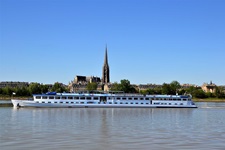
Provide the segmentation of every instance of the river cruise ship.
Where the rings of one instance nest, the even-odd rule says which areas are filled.
[[[12,99],[13,107],[51,107],[80,108],[136,108],[197,108],[197,107],[192,100],[191,96],[175,95],[151,95],[129,94],[111,94],[107,93],[99,94],[75,93],[60,93],[51,92],[44,94],[34,94],[32,100],[22,100]]]

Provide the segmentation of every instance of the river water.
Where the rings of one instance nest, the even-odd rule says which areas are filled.
[[[209,103],[201,102],[196,105],[200,108],[195,109],[181,108],[183,109],[159,108],[21,108],[17,109],[10,107],[0,107],[0,150],[37,150],[42,149],[46,150],[65,149],[77,150],[82,149],[99,150],[108,149],[112,150],[123,149],[172,149],[192,149],[205,150],[218,149],[225,150],[225,103]]]

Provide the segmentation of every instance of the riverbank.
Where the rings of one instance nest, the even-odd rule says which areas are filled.
[[[201,99],[193,98],[193,101],[196,102],[225,102],[225,99],[215,98],[209,98]]]
[[[25,100],[33,97],[26,96],[20,97],[16,97],[4,96],[0,96],[0,100],[11,100],[12,98],[15,99]]]

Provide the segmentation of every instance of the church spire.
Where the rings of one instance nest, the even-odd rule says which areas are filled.
[[[106,47],[105,52],[104,65],[108,65],[108,59],[107,48],[107,44]]]
[[[110,70],[109,72],[108,58],[107,50],[107,46],[106,44],[105,54],[104,63],[102,73],[102,83],[105,84],[109,83],[110,82],[110,78],[109,74]]]

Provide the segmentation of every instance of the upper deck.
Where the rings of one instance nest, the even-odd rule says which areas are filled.
[[[58,100],[60,99],[67,100],[65,99],[72,100],[103,100],[101,99],[108,100],[155,100],[160,101],[158,100],[177,101],[191,101],[191,97],[182,95],[150,95],[132,94],[124,94],[126,93],[120,94],[111,94],[107,93],[101,94],[97,94],[79,93],[55,93],[50,92],[52,93],[40,94],[35,94],[33,95],[35,100],[42,99],[54,100],[54,99]]]

